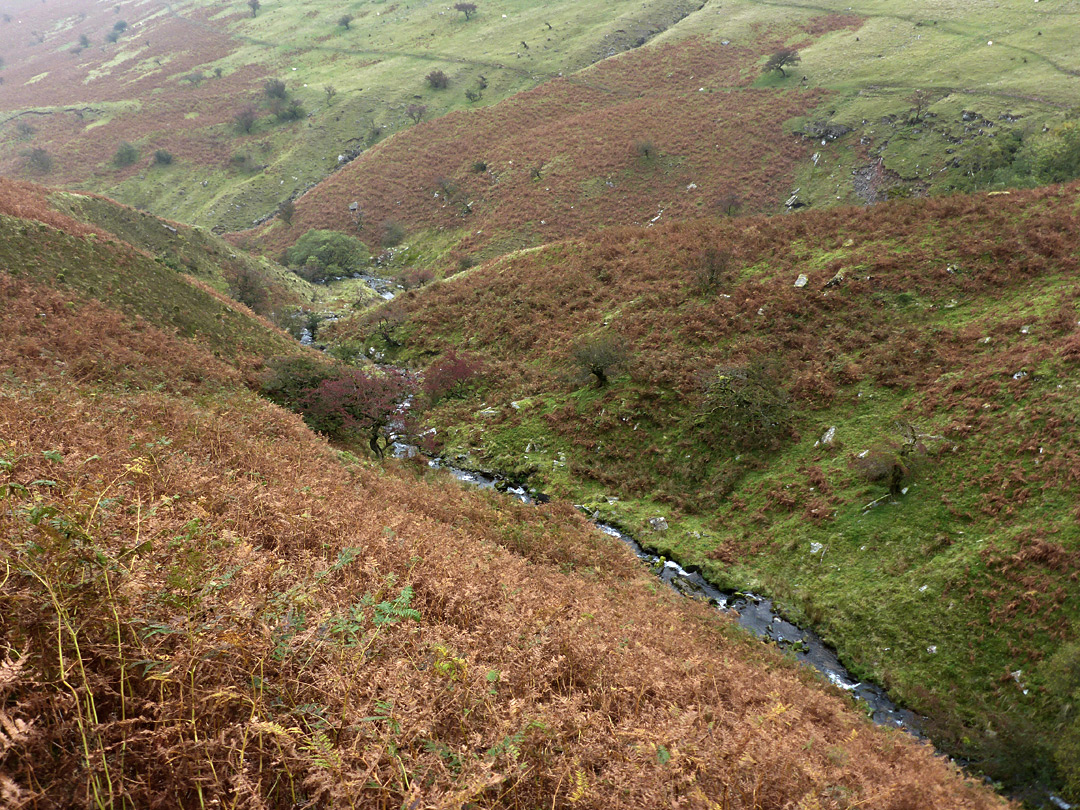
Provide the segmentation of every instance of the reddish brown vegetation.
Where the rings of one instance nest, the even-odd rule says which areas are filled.
[[[458,247],[463,254],[481,250],[494,240],[501,249],[583,234],[602,226],[652,220],[662,203],[664,220],[716,215],[721,202],[736,192],[749,211],[774,209],[806,147],[782,132],[781,123],[812,108],[824,98],[819,91],[786,93],[749,89],[745,70],[758,56],[753,50],[694,40],[655,48],[638,49],[572,78],[553,81],[492,107],[456,113],[415,127],[370,150],[296,202],[298,227],[285,232],[269,231],[266,237],[275,248],[310,227],[353,230],[348,203],[359,200],[368,224],[360,237],[377,244],[377,223],[393,217],[413,227],[462,227],[470,231]],[[659,155],[644,163],[631,146],[646,136]],[[739,88],[722,92],[699,92],[702,87]],[[473,164],[482,160],[489,168],[477,174]]]
[[[568,506],[530,508],[463,491],[440,478],[430,485],[408,470],[348,467],[295,417],[237,388],[236,372],[199,349],[92,304],[2,275],[0,408],[0,702],[3,796],[18,807],[57,808],[125,801],[137,807],[229,805],[479,806],[686,807],[994,807],[1001,802],[910,739],[877,730],[772,652],[730,634],[711,609],[650,592],[650,581],[628,550],[591,528]]]

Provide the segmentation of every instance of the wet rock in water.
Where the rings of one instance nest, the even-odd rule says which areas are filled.
[[[650,525],[654,531],[660,532],[668,530],[669,526],[665,518],[661,517],[656,517],[649,520]]]

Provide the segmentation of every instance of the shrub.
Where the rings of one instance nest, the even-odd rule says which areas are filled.
[[[778,371],[775,365],[757,358],[744,366],[720,366],[713,370],[705,379],[705,396],[698,413],[698,421],[705,435],[732,449],[759,450],[774,448],[791,430],[792,411],[787,391],[780,385]]]
[[[350,30],[350,25],[354,18],[351,14],[343,14],[338,20],[338,25],[346,30]]]
[[[449,77],[439,68],[430,72],[426,75],[425,80],[431,89],[440,90],[446,89],[450,83]]]
[[[380,227],[380,243],[384,248],[394,247],[401,244],[404,240],[407,234],[406,227],[400,222],[395,220],[385,220]]]
[[[105,38],[108,43],[114,43],[118,41],[121,32],[114,30],[108,33]]]
[[[314,261],[317,266],[324,269],[338,268],[340,272],[352,272],[370,261],[370,253],[364,244],[357,238],[337,231],[312,229],[303,234],[292,247],[285,252],[289,266],[302,267]]]
[[[138,157],[138,151],[133,145],[127,142],[122,142],[114,154],[113,161],[114,165],[118,167],[126,167],[131,165],[137,161]]]
[[[481,160],[477,160],[472,165],[472,172],[476,174],[482,174],[488,170],[488,162]]]
[[[882,483],[888,486],[890,496],[896,499],[902,492],[904,485],[912,480],[926,454],[926,448],[914,426],[906,422],[896,422],[893,428],[900,441],[893,440],[880,442],[853,460],[853,467],[870,483]]]
[[[45,150],[41,147],[32,149],[25,153],[26,160],[29,168],[33,171],[40,174],[47,174],[54,168],[54,162],[52,156]]]
[[[275,99],[271,107],[271,109],[278,121],[285,122],[298,120],[304,117],[305,113],[301,102],[297,99],[293,99],[286,101]]]
[[[21,120],[16,123],[15,130],[17,135],[22,139],[30,139],[36,132],[36,128],[26,121]]]
[[[470,88],[465,90],[465,97],[470,103],[474,103],[482,99],[482,91]]]
[[[127,21],[120,20],[115,23],[113,27],[113,31],[120,33],[124,32],[128,27]]]
[[[267,360],[259,382],[259,392],[273,402],[295,411],[299,411],[302,402],[310,390],[316,389],[321,383],[335,375],[335,368],[324,360],[306,355],[302,356],[291,355],[274,357]]]
[[[728,280],[732,257],[730,252],[713,247],[709,247],[701,251],[691,264],[691,282],[696,289],[703,294],[715,291],[721,282]]]
[[[171,153],[163,149],[157,149],[154,154],[154,160],[155,164],[164,166],[165,165],[171,165],[174,159]]]
[[[291,225],[292,219],[295,213],[295,202],[291,199],[286,199],[279,204],[277,211],[279,219],[287,226]]]
[[[278,99],[283,100],[287,98],[287,92],[285,82],[279,79],[268,79],[264,85],[264,94],[270,99]]]
[[[608,335],[581,339],[571,348],[571,358],[585,377],[595,377],[598,387],[607,386],[609,374],[625,366],[628,354],[621,341]]]

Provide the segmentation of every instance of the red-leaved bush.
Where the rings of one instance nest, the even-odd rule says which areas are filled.
[[[414,375],[400,369],[384,368],[373,370],[349,368],[336,377],[324,380],[302,398],[301,407],[306,420],[313,428],[336,437],[359,435],[366,438],[373,452],[381,459],[391,443],[393,434],[406,432],[408,412],[407,400],[415,385]]]

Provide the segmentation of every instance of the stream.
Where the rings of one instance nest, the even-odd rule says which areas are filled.
[[[816,633],[799,627],[784,619],[775,609],[772,600],[753,593],[722,591],[711,584],[698,572],[689,570],[656,554],[613,525],[593,520],[599,530],[621,541],[666,584],[684,596],[709,602],[720,611],[734,615],[738,624],[756,636],[773,643],[792,654],[800,661],[816,668],[834,685],[849,692],[866,706],[866,714],[877,724],[900,728],[921,739],[926,739],[920,729],[920,716],[895,704],[879,685],[856,680],[840,662],[836,653]],[[501,476],[453,467],[439,458],[428,461],[429,466],[445,469],[460,481],[485,489],[498,489],[526,504],[546,501],[548,497],[513,484]],[[394,454],[400,457],[415,454],[416,449],[402,443],[394,443]]]

